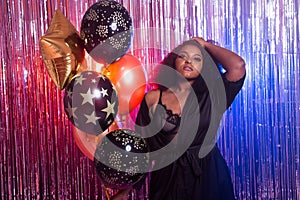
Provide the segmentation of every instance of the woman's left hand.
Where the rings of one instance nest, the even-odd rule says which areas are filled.
[[[201,46],[205,48],[207,43],[207,41],[206,41],[201,37],[193,37],[190,39],[197,41]]]

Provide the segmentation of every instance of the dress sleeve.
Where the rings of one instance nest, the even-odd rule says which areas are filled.
[[[226,96],[227,104],[227,108],[229,108],[233,102],[237,94],[238,94],[242,87],[243,86],[246,75],[245,75],[239,80],[234,82],[227,80],[227,79],[224,73],[222,76],[222,78],[224,83]]]
[[[237,95],[241,89],[243,85],[245,79],[245,75],[239,80],[234,82],[230,81],[226,78],[225,74],[222,74],[219,80],[216,81],[217,84],[215,84],[213,90],[212,90],[210,95],[211,95],[212,102],[214,106],[216,113],[223,115],[224,112],[230,107],[234,100]],[[223,86],[221,86],[221,83],[223,83]]]

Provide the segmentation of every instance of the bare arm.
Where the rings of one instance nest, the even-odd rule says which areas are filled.
[[[200,43],[226,70],[226,78],[230,81],[237,81],[242,78],[245,74],[246,73],[244,60],[240,56],[233,52],[229,50],[211,43],[210,43],[199,37],[193,37],[193,39]]]

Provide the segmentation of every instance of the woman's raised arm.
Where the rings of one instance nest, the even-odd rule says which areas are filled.
[[[226,69],[226,76],[227,80],[232,81],[237,81],[241,79],[245,74],[246,72],[245,67],[245,63],[242,57],[241,57],[235,53],[225,48],[216,45],[206,41],[202,38],[198,37],[194,37],[191,39],[193,39],[200,43],[214,58],[215,59]]]

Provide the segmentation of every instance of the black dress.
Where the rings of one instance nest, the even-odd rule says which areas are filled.
[[[201,147],[205,142],[210,140],[204,137],[209,133],[215,133],[211,137],[211,141],[213,141],[218,129],[221,118],[226,109],[230,106],[243,84],[245,77],[236,82],[229,82],[223,75],[221,79],[223,81],[226,95],[225,99],[227,102],[225,108],[220,108],[219,103],[224,98],[217,95],[210,95],[212,92],[206,87],[199,88],[195,92],[197,96],[190,94],[183,109],[181,116],[176,116],[159,101],[159,105],[156,109],[153,115],[150,114],[145,99],[142,101],[136,122],[137,125],[136,130],[141,133],[148,143],[150,148],[150,159],[154,162],[154,166],[153,170],[150,174],[150,189],[149,196],[151,200],[196,200],[200,199],[209,200],[217,200],[221,199],[228,200],[235,199],[230,173],[226,163],[219,150],[215,142],[212,143],[204,157],[200,158],[199,153]],[[214,88],[217,93],[219,88]],[[156,127],[161,127],[158,132]]]

